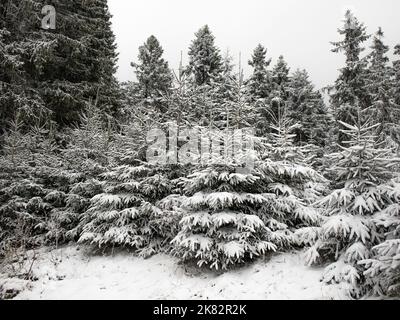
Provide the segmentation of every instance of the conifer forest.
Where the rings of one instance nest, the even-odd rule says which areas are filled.
[[[340,68],[328,65],[320,66],[335,74],[336,80],[320,89],[313,81],[313,75],[303,68],[292,67],[284,55],[271,56],[267,38],[259,39],[260,44],[239,54],[220,48],[212,26],[205,16],[186,48],[174,48],[179,66],[172,65],[165,54],[162,41],[151,30],[127,65],[119,64],[119,41],[114,32],[112,13],[107,0],[0,0],[0,299],[116,298],[141,299],[398,299],[400,295],[400,43],[391,47],[382,26],[373,31],[355,11],[344,10],[335,38],[325,38],[331,49],[327,54],[342,59]],[[128,70],[134,80],[121,81],[116,74],[118,68]]]

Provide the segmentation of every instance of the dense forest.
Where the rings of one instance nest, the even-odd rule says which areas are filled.
[[[333,85],[317,91],[306,70],[292,70],[281,55],[273,66],[266,47],[260,44],[254,49],[250,61],[235,65],[229,52],[224,53],[217,47],[211,30],[206,24],[196,32],[187,52],[189,62],[174,72],[163,57],[163,47],[154,35],[144,41],[130,67],[138,80],[120,84],[115,76],[117,61],[116,40],[111,28],[111,17],[106,0],[19,0],[2,0],[0,7],[0,260],[5,265],[29,249],[44,246],[58,246],[75,242],[104,252],[118,248],[146,257],[162,252],[176,256],[184,263],[196,263],[199,268],[227,271],[274,252],[306,248],[306,263],[310,265],[327,265],[323,281],[348,283],[349,296],[357,298],[370,294],[400,296],[400,45],[390,49],[385,43],[384,31],[380,28],[372,35],[367,33],[366,26],[348,11],[338,32],[338,40],[332,43],[332,51],[346,58]],[[250,171],[239,171],[244,165],[238,157],[219,160],[214,157],[203,157],[199,162],[192,146],[190,161],[179,161],[178,150],[170,149],[177,161],[148,161],[150,144],[148,133],[155,129],[165,130],[175,125],[175,134],[169,133],[168,139],[175,139],[178,148],[184,148],[189,130],[216,135],[252,127],[253,165]],[[52,4],[57,10],[56,29],[42,29],[42,6]],[[247,62],[252,68],[251,76],[245,78],[242,67]],[[226,151],[221,137],[218,150],[219,156]]]

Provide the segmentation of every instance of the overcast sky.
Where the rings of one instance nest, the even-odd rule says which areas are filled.
[[[366,24],[369,33],[375,32],[380,25],[384,29],[387,44],[392,47],[400,41],[400,0],[239,0],[139,0],[135,1],[119,0],[109,0],[110,10],[113,15],[113,27],[117,40],[119,54],[119,67],[117,75],[120,81],[135,80],[134,72],[129,62],[137,61],[138,48],[152,34],[158,38],[164,49],[164,56],[174,70],[179,66],[180,52],[183,51],[184,64],[187,62],[187,51],[195,32],[203,25],[208,24],[216,38],[216,43],[223,53],[228,49],[237,62],[241,51],[246,76],[252,71],[247,64],[253,50],[259,42],[268,49],[268,56],[272,58],[274,63],[280,54],[284,56],[292,70],[305,67],[318,88],[331,84],[336,79],[337,71],[344,61],[342,56],[331,52],[332,47],[329,42],[339,40],[337,29],[341,24],[345,10],[349,8],[355,12],[358,19]]]

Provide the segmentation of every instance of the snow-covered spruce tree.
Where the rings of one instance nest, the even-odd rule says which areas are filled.
[[[33,61],[40,67],[40,61],[44,52],[52,47],[50,43],[45,41],[31,41],[29,33],[32,29],[32,24],[40,20],[36,18],[42,7],[39,2],[24,0],[19,1],[3,0],[0,5],[0,130],[2,134],[7,127],[10,120],[14,119],[16,111],[19,109],[21,121],[31,124],[43,124],[52,114],[50,108],[44,102],[37,89],[32,86],[32,81],[30,73],[37,71],[32,66]],[[34,49],[36,53],[36,57],[30,54]]]
[[[315,210],[307,207],[307,201],[300,198],[306,195],[305,188],[305,182],[320,179],[319,175],[313,170],[304,166],[291,163],[262,159],[257,160],[255,169],[244,173],[238,173],[239,166],[239,159],[220,161],[214,158],[203,162],[199,169],[183,181],[184,198],[181,205],[187,211],[181,221],[181,230],[173,242],[175,246],[175,253],[184,261],[196,261],[199,266],[205,265],[212,269],[225,269],[239,265],[271,251],[282,250],[292,245],[297,245],[293,240],[292,229],[299,227],[308,226],[318,223],[319,215]],[[234,150],[239,151],[234,143]]]
[[[366,267],[364,274],[372,285],[373,293],[379,295],[400,296],[400,261],[399,257],[400,253],[400,184],[397,180],[390,185],[386,192],[386,196],[391,200],[391,204],[381,211],[374,215],[373,220],[374,224],[385,232],[385,241],[372,248],[372,253],[371,258],[360,262],[360,264]]]
[[[200,86],[205,84],[209,84],[211,79],[220,75],[222,71],[222,60],[219,49],[214,45],[214,37],[207,24],[195,34],[196,38],[193,40],[189,49],[189,61],[188,72],[193,76],[193,80],[195,84]]]
[[[237,75],[234,71],[234,64],[232,63],[233,59],[228,50],[223,58],[222,65],[222,70],[220,75],[212,80],[209,88],[210,92],[211,99],[213,100],[213,112],[215,120],[214,123],[215,127],[221,129],[225,129],[231,125],[232,111],[232,105],[237,97],[235,90],[235,85],[237,82]]]
[[[295,130],[296,136],[295,142],[300,145],[310,143],[321,147],[325,146],[327,138],[329,125],[331,123],[327,108],[325,104],[322,96],[319,92],[315,90],[314,86],[309,79],[309,76],[306,70],[296,70],[292,75],[288,84],[289,97],[287,106],[288,112],[288,118],[292,119],[294,123],[298,123],[300,126]]]
[[[178,74],[174,72],[174,78],[173,85],[171,89],[171,93],[167,97],[168,110],[164,117],[168,121],[175,121],[179,128],[182,124],[187,125],[194,123],[198,120],[198,115],[196,112],[196,106],[194,102],[197,97],[197,92],[192,85],[190,78],[188,74],[184,69],[181,60]]]
[[[269,108],[266,113],[267,118],[265,120],[269,126],[272,124],[276,123],[276,118],[278,118],[283,109],[287,107],[287,101],[289,96],[288,85],[290,79],[289,74],[290,70],[283,56],[280,56],[271,73],[272,79],[272,89],[269,96],[268,100],[268,104]]]
[[[17,117],[10,122],[8,132],[2,137],[3,143],[3,149],[0,158],[0,166],[3,170],[0,170],[0,258],[3,257],[8,249],[21,245],[20,241],[26,236],[27,232],[25,224],[30,225],[32,221],[28,215],[23,214],[21,208],[25,207],[21,197],[16,197],[16,192],[11,188],[16,185],[19,181],[25,181],[25,184],[30,184],[30,181],[26,181],[27,175],[27,161],[29,154],[27,151],[28,141],[26,137],[21,131],[23,124]],[[29,188],[26,188],[26,192],[29,192]],[[24,188],[18,188],[21,190]]]
[[[257,168],[263,178],[263,192],[272,193],[269,197],[269,202],[265,204],[259,212],[263,215],[263,219],[270,228],[274,226],[279,226],[284,230],[288,229],[297,233],[307,231],[308,229],[319,225],[321,218],[318,212],[312,205],[319,198],[324,186],[325,181],[309,164],[312,160],[309,155],[310,152],[308,146],[296,146],[294,142],[296,135],[294,131],[298,126],[297,124],[293,125],[283,112],[278,119],[275,119],[275,125],[271,125],[271,134],[264,141],[262,145],[261,160]],[[302,243],[297,241],[297,236],[290,240],[297,245]]]
[[[253,72],[249,79],[246,82],[248,93],[248,98],[255,109],[255,126],[257,129],[257,135],[263,136],[267,133],[269,124],[268,121],[269,117],[268,110],[268,98],[272,89],[272,80],[271,71],[267,70],[272,60],[266,58],[267,50],[260,43],[254,51],[251,59],[248,63],[253,68]]]
[[[226,92],[229,92],[229,96],[223,100],[223,109],[226,115],[219,127],[222,129],[242,129],[252,127],[254,123],[254,110],[249,102],[247,87],[244,80],[244,75],[241,63],[241,57],[239,60],[238,73],[233,73],[230,77],[230,82],[226,84],[227,89]]]
[[[2,2],[1,16],[1,34],[5,45],[2,50],[6,59],[3,65],[6,73],[1,72],[2,90],[7,94],[1,95],[0,104],[5,106],[6,116],[13,118],[9,111],[20,109],[24,120],[28,123],[43,125],[50,117],[61,125],[70,124],[77,121],[87,102],[98,97],[98,107],[110,114],[116,114],[119,104],[119,91],[118,84],[114,76],[117,55],[115,49],[114,36],[111,30],[111,16],[108,11],[107,0],[94,0],[88,1],[74,0],[68,1],[54,0],[50,3],[56,8],[56,30],[41,29],[42,9],[49,2],[42,0],[24,0],[16,1],[6,0]]]
[[[271,73],[268,69],[272,59],[266,59],[267,49],[260,44],[254,49],[251,60],[247,63],[253,68],[253,72],[247,82],[250,98],[254,101],[261,99],[265,99],[269,96],[271,89]]]
[[[392,75],[392,70],[388,65],[389,59],[386,55],[390,48],[383,43],[384,33],[380,27],[373,38],[372,52],[368,55],[369,65],[366,81],[367,89],[371,97],[370,97],[372,104],[371,109],[371,113],[375,123],[380,123],[380,125],[377,129],[377,134],[381,142],[392,138],[398,128],[398,125],[395,121],[394,114],[399,106],[395,105],[395,102],[391,94],[393,84]]]
[[[240,174],[236,172],[237,167],[233,165],[210,165],[200,168],[186,179],[183,186],[186,197],[182,205],[186,212],[180,223],[180,231],[172,242],[175,246],[174,253],[184,261],[196,261],[198,266],[205,266],[217,270],[224,270],[230,267],[242,264],[266,253],[276,251],[283,243],[282,237],[274,235],[272,231],[267,228],[257,214],[255,206],[266,200],[257,191],[259,177],[252,174]]]
[[[23,134],[19,131],[18,122],[10,125],[10,130],[6,135],[4,153],[0,158],[2,170],[0,188],[0,215],[1,225],[0,240],[1,244],[0,255],[5,255],[8,250],[22,250],[47,243],[48,239],[47,235],[48,229],[46,229],[47,223],[51,218],[52,210],[65,205],[65,194],[62,190],[58,180],[53,179],[61,164],[57,154],[51,130],[47,131],[43,128],[32,128],[27,134]]]
[[[400,90],[399,86],[400,82],[400,44],[399,44],[395,46],[394,54],[398,59],[393,62],[394,79],[393,94],[395,101],[396,105],[400,105]]]
[[[394,60],[392,70],[393,68],[393,81],[391,89],[391,95],[394,100],[394,105],[392,111],[393,126],[393,130],[391,135],[393,139],[399,147],[397,148],[400,153],[400,59],[399,59],[395,61]],[[396,57],[400,58],[400,44],[395,47],[394,53]]]
[[[139,55],[138,57],[139,63],[133,63],[131,64],[135,69],[136,74],[138,81],[141,96],[146,100],[147,105],[151,106],[155,105],[159,108],[158,112],[163,112],[167,111],[162,107],[166,108],[165,103],[163,105],[163,97],[171,91],[173,77],[167,62],[162,58],[163,50],[159,42],[156,37],[152,35],[146,41],[139,49]]]
[[[341,123],[345,129],[342,130],[345,135],[349,137],[346,145],[341,147],[341,152],[330,155],[333,165],[331,169],[335,173],[334,189],[329,195],[318,201],[317,205],[323,209],[325,217],[321,227],[309,231],[306,238],[312,246],[307,252],[306,257],[308,264],[312,264],[335,261],[326,268],[323,279],[324,283],[342,283],[347,286],[350,296],[359,297],[363,292],[362,285],[366,284],[363,274],[363,269],[357,262],[371,257],[371,248],[379,243],[381,236],[378,229],[372,219],[374,215],[388,207],[392,202],[387,195],[387,184],[392,176],[391,167],[396,163],[390,158],[391,150],[382,149],[375,145],[376,137],[373,133],[377,125],[370,126],[366,120],[363,124],[360,119],[356,125]]]
[[[103,122],[103,114],[94,102],[87,105],[85,113],[81,115],[79,125],[68,131],[68,138],[67,145],[59,151],[59,159],[60,163],[57,168],[45,167],[41,170],[40,175],[42,181],[46,181],[46,185],[50,186],[53,191],[45,198],[55,208],[49,213],[49,218],[41,224],[42,230],[47,232],[46,237],[51,243],[56,245],[69,240],[77,240],[78,235],[76,229],[82,215],[89,207],[91,198],[98,194],[103,192],[102,184],[99,180],[101,174],[106,172],[108,166],[115,162],[115,155],[112,151],[113,147],[111,139],[113,134],[108,126]]]
[[[348,123],[352,125],[357,122],[357,108],[355,107],[357,103],[361,103],[361,110],[370,105],[368,92],[365,89],[365,77],[367,64],[366,59],[359,57],[364,50],[363,44],[369,37],[366,33],[366,27],[361,23],[357,19],[352,12],[348,10],[345,15],[344,26],[338,30],[339,34],[345,38],[338,42],[333,42],[334,49],[332,51],[336,53],[344,52],[346,59],[345,65],[340,71],[340,75],[331,89],[333,91],[331,95],[331,103],[334,114],[336,120]],[[338,136],[339,143],[346,137],[339,131]]]
[[[167,167],[155,166],[145,163],[135,166],[120,166],[104,174],[104,193],[99,194],[92,198],[90,207],[83,216],[77,230],[82,230],[78,243],[87,243],[102,248],[126,247],[134,250],[145,257],[169,248],[169,243],[177,232],[179,216],[175,211],[163,210],[156,206],[156,202],[172,192],[174,185],[173,181],[180,169],[172,166]]]

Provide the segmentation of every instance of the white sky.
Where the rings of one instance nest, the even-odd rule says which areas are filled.
[[[228,48],[237,63],[240,51],[242,55],[242,63],[247,76],[252,70],[247,64],[253,50],[259,42],[268,48],[268,57],[273,58],[272,66],[280,54],[284,55],[292,71],[297,68],[306,68],[318,88],[333,83],[337,75],[337,70],[343,63],[343,56],[330,52],[332,47],[329,42],[339,40],[337,29],[341,24],[345,10],[350,7],[355,12],[358,19],[366,24],[369,33],[374,33],[380,25],[385,33],[386,41],[391,47],[400,42],[400,0],[247,0],[142,0],[138,1],[120,0],[109,0],[110,11],[113,15],[113,29],[117,38],[119,61],[118,77],[120,81],[135,80],[134,71],[129,62],[137,61],[138,48],[152,34],[158,38],[164,49],[164,57],[169,63],[171,68],[177,69],[180,61],[180,52],[183,51],[183,62],[187,63],[187,51],[195,32],[205,24],[209,25],[216,39],[216,43],[223,54]]]

